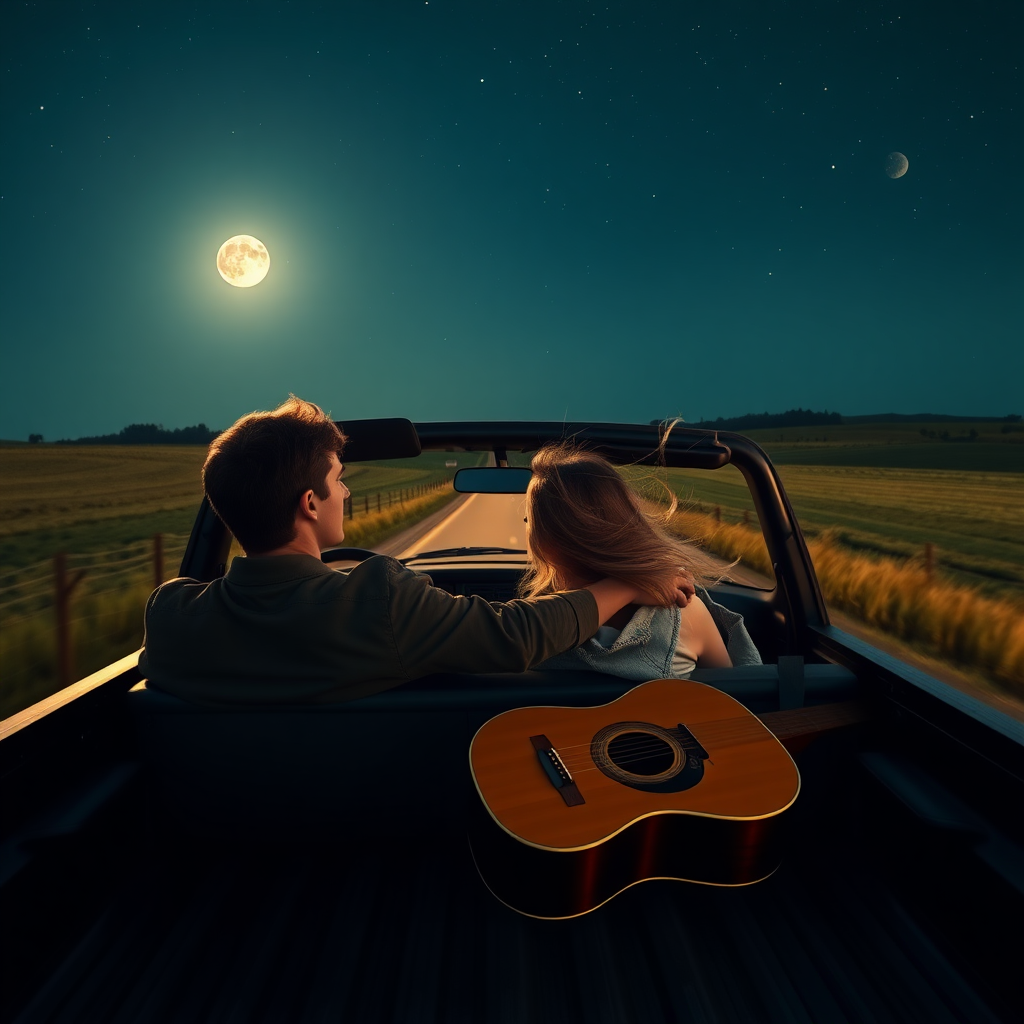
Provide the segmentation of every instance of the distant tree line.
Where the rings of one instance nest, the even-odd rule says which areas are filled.
[[[840,425],[844,422],[843,417],[837,412],[817,412],[799,408],[781,413],[772,414],[765,412],[760,414],[750,413],[738,417],[726,418],[720,417],[714,421],[703,420],[691,425],[705,429],[742,430],[796,426]]]
[[[928,413],[908,414],[887,413],[859,416],[843,417],[843,422],[852,424],[895,422],[1019,422],[1023,418],[1018,414],[1011,414],[1003,417],[985,416],[962,416]]]
[[[132,424],[122,429],[119,433],[71,439],[60,439],[56,444],[111,445],[207,445],[222,431],[208,429],[205,424],[201,423],[195,426],[165,430],[162,425],[150,424]],[[42,440],[41,435],[32,436]]]
[[[844,416],[837,412],[819,412],[798,408],[779,413],[748,413],[741,416],[726,418],[720,417],[714,420],[702,420],[688,425],[705,429],[738,430],[791,427],[896,422],[987,422],[1019,423],[1023,417],[1015,413],[1002,417],[959,416],[926,413],[914,414],[899,414],[893,413],[856,416]]]

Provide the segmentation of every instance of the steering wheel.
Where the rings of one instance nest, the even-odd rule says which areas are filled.
[[[367,549],[355,547],[339,547],[326,550],[321,553],[321,558],[323,562],[328,563],[338,561],[354,561],[361,562],[379,553]]]

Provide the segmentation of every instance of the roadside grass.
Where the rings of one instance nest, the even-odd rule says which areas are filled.
[[[955,583],[975,588],[990,597],[1024,600],[1024,533],[1021,529],[1020,509],[1024,506],[1024,476],[1015,474],[852,467],[783,465],[777,468],[805,535],[811,540],[827,531],[834,544],[855,553],[900,559],[923,558],[925,544],[932,544],[935,565]],[[744,515],[756,526],[756,519],[746,482],[732,466],[716,471],[670,470],[664,479],[685,505],[705,514],[718,508],[724,523],[742,523]]]
[[[82,678],[141,647],[143,636],[143,611],[153,585],[146,578],[128,579],[120,589],[82,597],[72,604],[70,631],[75,678]],[[60,688],[57,664],[57,632],[53,607],[44,611],[6,621],[0,635],[0,717],[5,718],[50,695]]]
[[[959,585],[928,571],[920,561],[909,559],[903,561],[848,552],[837,543],[834,533],[826,532],[807,544],[826,603],[930,654],[936,654],[970,670],[979,670],[989,679],[1018,697],[1024,696],[1024,600],[987,597],[975,588]],[[704,514],[686,510],[676,515],[673,528],[682,536],[730,561],[737,559],[761,573],[772,574],[769,557],[760,531],[737,524],[721,523]]]
[[[453,501],[459,495],[449,487],[443,488],[383,509],[380,513],[373,511],[365,515],[357,515],[345,522],[345,545],[358,547],[371,548],[426,517]]]
[[[672,519],[669,528],[683,538],[731,562],[738,560],[743,564],[772,580],[774,572],[762,531],[737,524],[722,523],[703,513],[691,510],[680,510]]]
[[[1024,601],[987,597],[976,589],[953,583],[928,572],[920,563],[910,560],[901,563],[885,558],[872,558],[843,551],[827,533],[808,545],[826,601],[889,634],[921,645],[927,650],[946,656],[956,664],[980,670],[1018,696],[1024,696]]]

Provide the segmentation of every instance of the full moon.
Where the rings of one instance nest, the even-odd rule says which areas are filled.
[[[891,178],[895,179],[904,175],[907,171],[909,166],[909,162],[906,156],[899,152],[892,152],[887,156],[885,170],[886,174]]]
[[[259,283],[267,276],[270,265],[270,257],[266,246],[259,240],[251,235],[241,234],[230,238],[221,245],[216,258],[217,268],[224,281],[235,287],[249,288]]]

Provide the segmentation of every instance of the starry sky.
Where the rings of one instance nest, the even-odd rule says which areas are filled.
[[[132,422],[220,427],[297,392],[342,419],[367,416],[640,421],[681,414],[687,421],[802,406],[854,415],[891,411],[1000,416],[1024,410],[1022,34],[1024,5],[1016,2],[716,2],[414,0],[172,3],[12,0],[2,6],[0,217],[0,438],[57,438],[113,432]],[[249,290],[229,287],[216,272],[217,247],[238,232],[261,238],[272,255],[268,278]],[[889,152],[906,153],[910,170],[897,180],[884,173]]]

